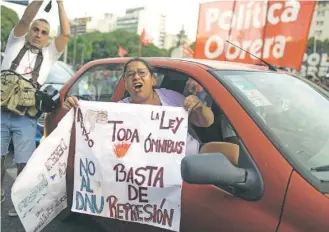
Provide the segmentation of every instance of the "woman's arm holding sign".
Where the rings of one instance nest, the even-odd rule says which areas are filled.
[[[64,109],[69,111],[71,108],[79,105],[78,98],[74,96],[72,96],[68,97],[65,101],[63,106],[64,108]]]
[[[189,111],[191,115],[190,118],[191,122],[195,125],[201,127],[208,127],[213,124],[214,120],[214,115],[211,109],[204,104],[202,102],[198,97],[194,95],[189,95],[191,96],[186,97],[184,101],[184,105],[185,109]]]

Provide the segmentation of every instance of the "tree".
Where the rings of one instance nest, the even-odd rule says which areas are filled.
[[[196,42],[195,41],[189,45],[192,50],[195,50],[195,44]]]
[[[168,54],[171,58],[172,51],[177,47],[175,46],[170,48],[169,47]]]
[[[68,45],[68,62],[71,63],[74,58],[74,41],[76,44],[76,49],[75,58],[76,62],[74,63],[81,63],[81,60],[90,60],[93,50],[92,43],[84,36],[78,36],[72,39],[71,39]]]
[[[19,19],[17,13],[11,9],[4,6],[1,6],[1,50],[3,51],[5,47],[8,37],[11,31],[15,26],[18,23]]]
[[[142,56],[145,57],[168,57],[169,55],[169,54],[168,50],[164,49],[161,49],[154,45],[155,44],[151,44],[145,47],[144,45],[142,48]]]
[[[327,40],[316,40],[316,51],[319,53],[329,53],[329,39],[325,39]],[[308,40],[307,48],[306,52],[309,53],[313,53],[314,49],[314,37],[310,37]]]
[[[84,52],[84,60],[87,61],[98,59],[113,57],[118,57],[118,47],[120,46],[127,50],[128,52],[127,56],[129,57],[138,56],[139,45],[140,41],[140,35],[130,32],[123,30],[116,30],[111,32],[107,33],[96,32],[86,33],[80,36],[76,37],[76,63],[80,63],[83,50]],[[168,51],[164,49],[160,49],[153,44],[142,47],[142,56],[147,57],[168,57]],[[74,39],[72,39],[69,44],[68,49],[68,54],[69,62],[72,63],[73,52],[74,48]]]

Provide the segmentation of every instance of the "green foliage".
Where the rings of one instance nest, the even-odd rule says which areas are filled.
[[[79,36],[74,38],[69,42],[68,47],[68,59],[69,63],[72,63],[74,47],[74,40],[76,40],[76,53],[75,58],[77,62],[75,63],[79,63],[79,61],[82,57],[85,60],[87,60],[91,58],[91,55],[93,51],[92,43],[86,38],[83,36]],[[82,54],[83,52],[83,56]]]
[[[142,56],[145,57],[168,57],[169,55],[169,54],[168,50],[164,49],[161,49],[157,47],[153,44],[151,44],[145,47],[144,45],[142,48]]]
[[[316,51],[319,53],[329,53],[329,39],[327,39],[322,41],[320,40],[316,40]],[[307,49],[307,51],[305,52],[312,53],[314,49],[314,37],[310,37],[308,40]]]
[[[195,48],[195,41],[189,45],[192,50],[196,49]]]
[[[123,30],[117,30],[107,33],[95,32],[87,33],[83,35],[71,39],[68,46],[68,58],[70,63],[73,57],[74,43],[74,39],[76,39],[76,63],[80,63],[80,60],[82,56],[82,52],[84,51],[84,55],[83,55],[85,62],[92,60],[113,57],[118,57],[118,47],[120,46],[128,51],[127,57],[131,57],[138,56],[140,36],[137,34],[133,33]],[[161,49],[152,44],[146,46],[142,46],[141,52],[143,57],[168,57],[168,51],[164,49]]]
[[[11,9],[4,6],[1,6],[1,50],[4,48],[7,41],[9,35],[11,31],[15,26],[18,23],[19,19],[17,13]]]

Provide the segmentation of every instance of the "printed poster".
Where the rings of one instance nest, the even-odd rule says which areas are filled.
[[[91,102],[81,101],[75,118],[76,126],[76,146],[74,184],[72,211],[92,215],[99,216],[164,228],[174,231],[179,231],[181,212],[181,194],[182,182],[180,170],[180,162],[185,155],[188,120],[187,112],[182,108],[132,104]]]
[[[66,180],[66,170],[72,124],[74,119],[74,112],[72,109],[60,122],[57,127],[38,147],[33,154],[26,166],[16,180],[11,191],[11,197],[15,208],[24,227],[27,232],[39,232],[57,216],[61,211],[67,207]]]

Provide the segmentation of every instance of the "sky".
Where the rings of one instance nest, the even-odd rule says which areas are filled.
[[[166,29],[167,33],[172,34],[177,34],[181,29],[183,24],[189,38],[193,41],[196,37],[197,24],[198,20],[199,3],[211,1],[209,0],[136,0],[63,0],[68,17],[71,19],[78,17],[89,16],[100,17],[105,13],[113,13],[119,16],[124,15],[126,9],[135,7],[144,6],[156,7],[162,11],[166,16],[167,14]],[[56,25],[52,30],[53,32],[55,27],[57,29],[59,24],[56,0],[53,0],[53,9],[48,14],[42,10],[38,12],[37,18],[44,18],[50,21],[51,25]],[[21,17],[26,7],[5,2],[1,0],[1,5],[4,5],[13,9],[18,13],[19,17]],[[41,9],[45,7],[49,0],[45,0]]]

